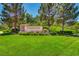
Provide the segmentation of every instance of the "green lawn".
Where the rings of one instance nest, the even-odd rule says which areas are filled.
[[[79,37],[74,37],[60,36],[29,36],[15,35],[7,35],[3,36],[0,36],[0,55],[9,55],[20,56],[21,55],[26,56],[24,55],[31,56],[29,55],[34,56],[58,56],[62,55],[60,56],[65,55],[78,55],[79,57]]]

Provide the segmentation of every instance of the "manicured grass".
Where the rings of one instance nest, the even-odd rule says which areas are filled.
[[[79,57],[79,37],[75,37],[61,36],[30,36],[16,35],[7,35],[3,36],[0,36],[0,55],[7,55],[5,56],[9,55],[20,56],[20,55],[25,56],[59,56],[62,55],[60,56],[65,55],[74,55],[72,56],[78,55]]]

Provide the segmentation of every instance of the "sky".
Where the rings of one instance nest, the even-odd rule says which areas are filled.
[[[38,15],[38,10],[40,7],[40,3],[24,3],[23,5],[26,11],[26,12],[30,14],[34,17],[37,15]],[[2,10],[2,5],[0,3],[0,14]]]
[[[24,3],[23,5],[26,11],[26,12],[30,14],[34,17],[37,15],[38,15],[38,10],[40,7],[40,3]],[[0,14],[2,10],[2,5],[0,3]],[[79,3],[75,4],[78,6],[79,6]],[[79,17],[78,18],[79,20]]]
[[[38,15],[38,10],[40,7],[40,3],[26,3],[28,4],[23,4],[25,9],[27,13],[32,14],[33,18],[34,17],[37,15]]]

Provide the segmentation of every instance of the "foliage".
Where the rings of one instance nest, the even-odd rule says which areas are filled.
[[[22,16],[24,12],[23,9],[22,4],[20,3],[2,3],[3,7],[2,14],[1,13],[2,19],[2,21],[5,23],[11,28],[15,30],[17,27],[18,29],[18,26],[20,22],[20,19],[22,21],[23,20],[23,16]]]
[[[11,35],[12,33],[10,29],[5,29],[7,30],[2,30],[3,34],[2,32],[0,35]]]
[[[9,27],[5,24],[1,24],[0,27],[0,31],[7,29],[9,29]]]
[[[61,28],[62,30],[61,26],[57,25],[53,25],[50,27],[50,31],[52,32],[49,33],[53,35],[54,33],[54,35],[59,34],[67,34],[71,35],[72,33],[72,35],[78,33],[77,31],[76,33],[75,27],[71,26],[64,26],[64,32],[62,33]]]
[[[20,35],[48,35],[48,32],[47,34],[45,30],[42,32],[19,32]]]
[[[55,3],[43,3],[43,4],[42,3],[39,10],[40,18],[43,19],[42,22],[43,23],[44,19],[46,21],[47,20],[48,26],[50,27],[52,25],[52,22],[53,24],[59,24],[60,23],[62,25],[62,31],[64,31],[64,25],[65,25],[65,23],[67,20],[70,20],[70,19],[74,20],[73,22],[69,22],[69,24],[71,24],[71,25],[74,24],[73,22],[76,21],[76,18],[79,16],[79,11],[78,10],[79,9],[78,6],[75,6],[76,5],[75,3],[57,3],[55,4]],[[43,18],[41,18],[41,15]],[[52,19],[51,19],[52,16]],[[51,21],[52,20],[52,21]]]
[[[11,28],[13,32],[17,32],[18,34],[20,24],[25,24],[23,23],[27,24],[25,23],[32,25],[36,25],[43,26],[45,28],[46,25],[48,27],[44,30],[46,30],[46,29],[52,32],[64,31],[62,32],[66,31],[78,32],[78,27],[77,23],[75,23],[77,18],[79,15],[79,9],[78,11],[79,7],[78,9],[79,6],[76,6],[76,3],[41,3],[40,7],[38,11],[39,15],[38,15],[35,17],[34,18],[31,14],[27,13],[26,12],[22,3],[2,3],[3,7],[2,14],[0,15],[1,17],[2,22],[6,24],[7,27],[8,25],[10,30]],[[76,31],[74,31],[71,27],[71,29],[66,28],[69,27],[73,26],[74,25]],[[6,29],[4,28],[3,28],[2,24],[0,27],[3,29]],[[75,21],[69,21],[70,19],[73,20]],[[68,25],[67,26],[67,27],[64,26]]]
[[[46,3],[42,3],[39,10],[40,18],[41,21],[46,20],[47,20],[48,26],[50,26],[52,24],[51,19],[53,20],[55,19],[52,19],[55,13],[55,6],[54,8],[55,4],[49,3],[44,4]]]
[[[25,20],[24,18],[25,22],[26,23],[30,23],[31,24],[33,20],[32,14],[31,16],[29,13],[25,13]]]
[[[50,29],[51,32],[56,32],[61,31],[61,26],[55,25],[53,26],[51,26]]]
[[[76,34],[77,33],[79,33],[79,22],[77,22],[73,25],[75,29]]]
[[[79,15],[78,6],[75,7],[76,4],[70,3],[62,3],[64,4],[61,3],[59,4],[58,5],[58,9],[59,7],[58,11],[59,9],[57,16],[58,14],[58,18],[62,19],[59,21],[63,21],[61,22],[62,26],[62,31],[64,31],[64,26],[66,21],[70,19],[74,20],[73,23]],[[69,25],[71,23],[72,24],[70,21]]]

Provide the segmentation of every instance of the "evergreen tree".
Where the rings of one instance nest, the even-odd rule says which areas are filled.
[[[23,16],[24,11],[23,13],[23,8],[22,3],[2,3],[3,7],[2,16],[1,14],[2,18],[2,21],[5,23],[15,31],[16,31],[17,28],[20,21],[21,19],[22,21],[24,14]]]
[[[62,25],[62,31],[64,31],[64,26],[66,21],[71,19],[75,21],[76,19],[79,15],[78,6],[74,6],[77,4],[69,3],[62,3],[58,4],[58,15],[59,15],[58,19],[59,17]]]

